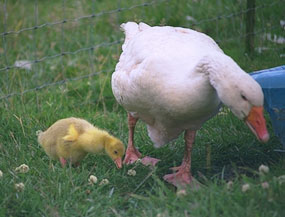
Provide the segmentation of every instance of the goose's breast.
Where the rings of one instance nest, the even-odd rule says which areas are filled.
[[[193,62],[190,66],[180,59],[176,61],[172,62],[165,58],[157,57],[153,57],[147,59],[141,63],[130,72],[126,71],[122,69],[115,72],[112,78],[112,86],[115,97],[120,104],[130,112],[136,112],[139,116],[148,117],[143,119],[151,119],[162,120],[170,122],[177,122],[202,121],[206,120],[216,113],[220,103],[220,101],[215,90],[210,84],[207,75],[194,73],[190,70],[193,66]]]
[[[212,86],[209,85],[207,80],[202,79],[195,79],[191,81],[181,83],[174,86],[165,87],[163,92],[156,98],[152,108],[154,116],[165,125],[171,126],[172,125],[179,125],[186,129],[186,128],[190,128],[190,125],[194,125],[200,127],[203,123],[214,115],[217,111],[220,105],[220,101],[215,90]]]

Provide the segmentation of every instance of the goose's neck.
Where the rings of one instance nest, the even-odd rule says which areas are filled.
[[[222,53],[213,53],[213,54],[205,56],[198,65],[198,70],[201,72],[206,74],[212,87],[216,90],[219,97],[222,102],[230,107],[231,103],[229,97],[228,97],[231,92],[238,86],[240,81],[244,78],[248,76],[230,57]]]
[[[214,53],[203,58],[200,64],[202,71],[206,73],[209,77],[210,82],[212,86],[219,89],[219,85],[227,86],[226,84],[232,83],[234,81],[239,80],[240,77],[244,75],[244,71],[228,56],[222,53]]]

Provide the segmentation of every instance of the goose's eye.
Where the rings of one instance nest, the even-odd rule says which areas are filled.
[[[115,152],[113,153],[117,155],[119,153],[117,151],[113,151]]]
[[[241,98],[246,101],[247,101],[247,98],[243,95],[241,95]]]

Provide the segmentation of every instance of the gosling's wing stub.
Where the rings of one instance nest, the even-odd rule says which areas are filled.
[[[72,123],[69,127],[67,135],[63,137],[63,140],[67,142],[73,142],[77,140],[79,136],[79,132],[76,130],[74,125]]]

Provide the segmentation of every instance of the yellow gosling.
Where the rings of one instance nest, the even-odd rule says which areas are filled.
[[[118,139],[111,135],[109,133],[94,126],[85,120],[78,118],[72,118],[61,119],[56,122],[45,131],[38,133],[38,143],[42,146],[46,153],[51,159],[60,160],[63,167],[66,165],[67,161],[69,161],[73,164],[77,164],[89,153],[95,154],[103,151],[104,149],[107,154],[115,163],[118,169],[122,167],[122,158],[125,152],[125,148],[123,143]]]

